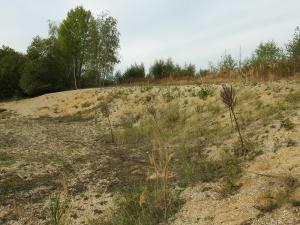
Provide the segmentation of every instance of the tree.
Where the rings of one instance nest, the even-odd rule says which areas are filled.
[[[221,57],[221,60],[218,65],[218,70],[222,72],[226,72],[234,70],[236,68],[237,64],[233,57],[232,58],[231,54],[225,54],[225,55]]]
[[[181,75],[186,76],[194,76],[196,71],[195,65],[194,65],[190,63],[191,64],[185,64],[183,68],[182,70],[181,68]]]
[[[92,25],[89,49],[89,60],[87,69],[91,72],[95,74],[96,82],[97,85],[100,85],[101,80],[107,79],[109,74],[113,74],[114,65],[119,63],[118,55],[119,43],[119,38],[120,34],[117,28],[117,20],[111,16],[105,13],[101,14],[96,20],[92,20]]]
[[[9,98],[21,94],[21,88],[19,87],[19,83],[21,76],[21,75],[25,61],[25,56],[19,53],[8,47],[2,46],[2,48],[0,48],[0,99]]]
[[[122,78],[124,79],[122,80],[136,79],[145,78],[145,71],[144,64],[140,63],[142,64],[139,65],[135,63],[135,64],[130,66],[124,73]]]
[[[297,27],[295,30],[294,36],[292,40],[287,44],[287,51],[290,57],[296,59],[300,60],[300,27]]]
[[[255,51],[253,59],[254,63],[268,64],[273,63],[281,59],[282,55],[282,50],[278,47],[274,41],[270,41],[265,43],[260,43],[256,50]]]
[[[20,85],[24,92],[29,95],[36,95],[59,90],[63,89],[62,80],[63,72],[64,74],[63,66],[60,61],[56,54],[56,44],[55,39],[51,38],[45,39],[39,37],[33,38],[33,40],[27,51],[27,60],[25,64],[24,68],[20,82]]]
[[[166,60],[168,61],[164,61],[163,59],[157,60],[155,62],[150,68],[150,75],[154,76],[153,77],[158,79],[167,77],[172,75],[175,74],[175,73],[177,69],[172,60],[170,58]]]
[[[87,59],[87,53],[90,40],[90,35],[93,17],[90,11],[85,10],[82,6],[78,6],[68,12],[67,17],[60,25],[58,29],[58,39],[65,58],[67,65],[68,63],[69,70],[73,72],[74,88],[77,89],[83,70],[86,65]]]

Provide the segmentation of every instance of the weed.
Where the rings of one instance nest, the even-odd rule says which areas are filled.
[[[109,125],[111,136],[112,142],[115,143],[116,143],[113,131],[111,122],[110,117],[111,112],[110,111],[108,104],[104,103],[103,103],[101,104],[100,105],[100,110],[103,116],[107,118]]]
[[[216,104],[217,105],[209,104],[207,107],[207,111],[213,115],[215,115],[219,113],[220,113],[221,109],[221,106]]]
[[[142,93],[147,92],[153,89],[153,86],[142,86],[140,90],[141,92]]]
[[[81,106],[82,108],[86,108],[91,106],[92,104],[92,102],[87,102],[89,101],[82,103]]]
[[[290,130],[294,128],[294,124],[292,122],[289,118],[287,118],[281,121],[281,127],[287,129],[285,130]]]
[[[237,185],[236,187],[236,182],[240,176],[241,172],[240,161],[238,158],[233,155],[226,153],[222,156],[223,176],[223,187],[221,192],[221,196],[226,197],[233,194],[237,191],[238,187]]]
[[[137,127],[127,127],[123,129],[117,134],[116,142],[119,144],[136,144],[144,142],[145,139],[146,141],[146,136],[141,128]]]
[[[172,104],[166,109],[162,112],[162,116],[163,116],[166,127],[173,127],[179,120],[181,116],[180,115],[179,106],[176,104]]]
[[[120,121],[120,123],[122,127],[127,128],[132,128],[135,122],[137,122],[138,118],[139,117],[135,117],[132,113],[125,113],[121,116]]]
[[[285,98],[285,100],[289,103],[295,104],[300,102],[300,91],[295,91],[297,92],[289,93]]]
[[[153,96],[149,94],[150,95],[147,95],[145,96],[143,101],[145,102],[143,103],[148,103],[152,101],[154,98],[154,96]]]
[[[63,202],[62,201],[59,195],[57,195],[59,194],[55,195],[50,198],[49,213],[49,217],[50,217],[49,221],[51,225],[62,225],[62,223],[63,217],[66,212],[67,207],[65,203]]]
[[[118,208],[111,220],[105,225],[152,225],[159,224],[163,221],[165,221],[164,208],[164,200],[162,192],[157,193],[154,188],[150,184],[147,189],[142,185],[138,185],[127,191],[122,199],[120,199]],[[176,213],[180,208],[183,203],[183,201],[179,198],[178,193],[171,193],[168,197],[168,205],[169,215]]]
[[[1,152],[0,155],[0,165],[1,165],[5,164],[3,165],[11,164],[15,162],[15,158],[11,155],[5,152]]]
[[[163,99],[167,102],[167,103],[172,101],[175,97],[172,95],[170,91],[167,92],[162,94]]]
[[[197,105],[196,107],[195,105],[195,110],[197,113],[201,113],[204,112],[204,107],[201,105]]]
[[[212,96],[214,92],[212,88],[206,87],[201,87],[200,91],[198,91],[196,95],[200,98],[204,100],[208,98],[207,97],[211,96],[211,94]]]

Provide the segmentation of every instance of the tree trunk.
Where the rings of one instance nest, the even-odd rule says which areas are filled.
[[[76,73],[76,69],[75,60],[73,60],[73,73],[74,81],[74,85],[75,91],[77,88],[77,84]]]

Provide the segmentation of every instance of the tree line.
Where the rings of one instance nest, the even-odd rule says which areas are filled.
[[[210,61],[208,69],[201,69],[197,72],[194,64],[186,64],[182,67],[177,64],[175,64],[171,58],[166,60],[162,59],[157,60],[150,66],[148,74],[145,71],[144,63],[139,64],[135,63],[128,68],[122,74],[119,70],[115,75],[115,79],[120,82],[130,80],[149,78],[158,79],[170,77],[202,76],[223,74],[235,72],[238,73],[251,74],[255,73],[261,76],[265,76],[271,73],[271,74],[285,76],[300,72],[300,28],[296,27],[293,38],[282,48],[278,47],[274,41],[261,42],[254,51],[252,55],[242,60],[241,58],[236,59],[230,54],[225,53],[216,64],[211,62]]]
[[[95,18],[89,10],[85,10],[81,5],[68,12],[66,17],[59,25],[49,21],[49,33],[47,38],[34,37],[25,55],[5,46],[0,47],[0,99],[26,95],[31,96],[51,92],[88,87],[93,87],[147,78],[154,79],[159,79],[171,77],[192,77],[233,73],[264,76],[271,74],[286,76],[300,72],[300,27],[296,28],[292,38],[282,49],[273,41],[263,42],[258,45],[251,56],[245,59],[236,59],[230,54],[224,54],[216,64],[209,63],[209,68],[196,71],[195,65],[190,63],[181,66],[173,62],[172,58],[166,59],[158,59],[151,65],[147,74],[143,63],[136,63],[132,65],[123,72],[119,71],[114,73],[114,66],[120,62],[118,52],[120,45],[120,34],[117,28],[117,19],[104,12]]]
[[[9,98],[14,96],[27,95],[32,96],[56,91],[103,85],[108,81],[110,76],[112,76],[114,67],[119,61],[118,53],[119,45],[119,38],[120,34],[117,28],[117,20],[105,12],[95,18],[89,10],[85,10],[82,5],[70,10],[64,20],[58,25],[49,21],[49,34],[47,38],[42,38],[38,36],[33,39],[25,54],[20,53],[6,46],[0,47],[0,99]]]

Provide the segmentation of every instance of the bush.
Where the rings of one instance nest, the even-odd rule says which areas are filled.
[[[202,99],[204,100],[208,98],[206,97],[208,97],[212,95],[213,95],[214,92],[212,88],[206,87],[201,87],[200,91],[197,92],[197,96]]]
[[[21,76],[21,75],[25,61],[25,57],[21,54],[14,51],[13,49],[6,47],[3,46],[0,50],[0,99],[10,98],[16,95],[20,95],[22,91],[20,87],[19,88],[19,83]]]
[[[145,78],[145,69],[143,64],[137,65],[139,64],[133,64],[135,65],[130,65],[132,66],[128,68],[124,73],[122,78],[123,80],[136,79]]]

